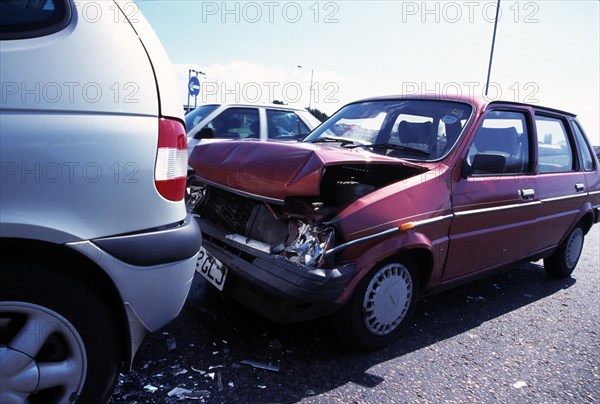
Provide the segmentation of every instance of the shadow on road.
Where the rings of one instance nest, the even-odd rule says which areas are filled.
[[[153,375],[158,373],[167,374],[173,370],[194,368],[219,373],[221,378],[221,392],[217,387],[219,382],[211,378],[201,379],[202,383],[191,384],[190,373],[164,381],[163,390],[182,385],[189,389],[202,389],[210,391],[209,402],[236,401],[291,403],[351,383],[373,388],[384,380],[378,376],[369,374],[369,369],[379,364],[424,348],[466,332],[472,333],[478,326],[572,286],[576,282],[573,278],[558,280],[548,278],[542,266],[535,264],[524,264],[422,300],[417,308],[412,322],[398,341],[383,350],[375,352],[355,352],[341,345],[326,319],[303,324],[279,325],[268,322],[239,304],[222,296],[197,275],[189,298],[180,317],[165,329],[168,335],[159,332],[150,336],[138,354],[134,367],[140,383],[157,382]],[[281,368],[278,372],[270,372],[239,363],[246,359],[275,364]],[[168,336],[174,336],[177,342],[177,349],[168,353],[164,344]],[[144,398],[144,393],[134,394],[138,400],[158,399],[158,393]],[[518,333],[519,329],[511,326],[509,333]],[[129,390],[125,384],[121,390],[125,393]],[[499,328],[498,333],[507,332],[505,328]],[[132,391],[141,387],[130,385]],[[210,366],[223,366],[209,370]]]

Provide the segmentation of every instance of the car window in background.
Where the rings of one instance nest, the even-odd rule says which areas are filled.
[[[540,173],[559,172],[567,172],[575,169],[572,149],[562,120],[554,118],[542,116],[535,117],[538,139],[538,148],[539,160],[538,164]]]
[[[287,138],[292,139],[297,139],[303,137],[311,131],[306,124],[293,112],[289,111],[267,110],[268,138],[278,138],[283,139]]]
[[[200,122],[204,118],[218,107],[218,105],[203,105],[196,108],[185,115],[186,131],[188,132]]]
[[[476,134],[468,153],[468,161],[472,164],[475,158],[484,158],[491,155],[501,157],[498,161],[503,163],[489,166],[490,171],[482,172],[475,172],[475,174],[523,174],[529,172],[530,144],[525,115],[519,112],[501,111],[491,111],[486,117]]]
[[[70,8],[66,0],[44,0],[40,1],[24,0],[0,0],[0,39],[17,39],[28,38],[46,35],[59,31],[67,25],[71,18]]]
[[[235,139],[254,138],[259,138],[260,134],[259,110],[255,108],[229,108],[212,120],[207,126],[215,131],[215,137],[220,138],[231,138]]]
[[[581,153],[583,166],[584,171],[593,171],[594,167],[593,157],[591,153],[590,148],[578,124],[574,123],[572,124]]]

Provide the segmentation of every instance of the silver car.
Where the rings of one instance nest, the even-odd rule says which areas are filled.
[[[0,139],[0,244],[3,252],[0,264],[0,402],[104,402],[110,395],[119,372],[128,370],[146,332],[158,330],[180,312],[193,278],[201,237],[197,223],[185,211],[183,200],[187,165],[187,146],[183,120],[176,94],[176,80],[164,49],[134,3],[116,1],[18,0],[0,2],[0,74],[1,82]]]

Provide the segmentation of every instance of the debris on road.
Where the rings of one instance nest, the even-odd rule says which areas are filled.
[[[175,396],[179,399],[184,399],[188,398],[187,396],[193,392],[190,390],[179,387],[175,387],[170,391],[166,394],[170,397]]]
[[[524,381],[517,381],[511,386],[517,389],[523,388],[528,386],[526,382]]]
[[[174,337],[170,337],[166,339],[167,349],[170,352],[176,349],[176,341]]]
[[[192,371],[196,372],[202,375],[206,374],[206,372],[202,370],[198,369],[197,369],[193,366],[191,366]]]
[[[148,384],[143,387],[144,391],[151,393],[155,393],[158,389],[158,387],[156,387],[150,384]]]
[[[188,373],[188,370],[186,369],[182,369],[178,371],[174,373],[173,372],[173,376],[183,375],[184,374]]]
[[[273,364],[272,362],[266,363],[245,359],[247,360],[244,360],[240,361],[240,363],[249,365],[255,368],[266,370],[274,372],[279,372],[280,368],[278,364]]]
[[[219,392],[223,390],[224,389],[223,386],[221,374],[220,372],[217,372],[217,382],[218,390]]]

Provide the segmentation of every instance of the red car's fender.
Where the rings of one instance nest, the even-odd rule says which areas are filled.
[[[400,234],[400,235],[388,238],[365,251],[360,257],[357,262],[357,267],[355,275],[344,292],[334,303],[343,304],[351,297],[360,281],[379,263],[388,258],[402,252],[407,252],[417,250],[425,251],[429,255],[432,266],[429,268],[418,268],[421,273],[431,274],[431,269],[434,267],[433,262],[435,256],[431,242],[423,233],[412,230]]]

